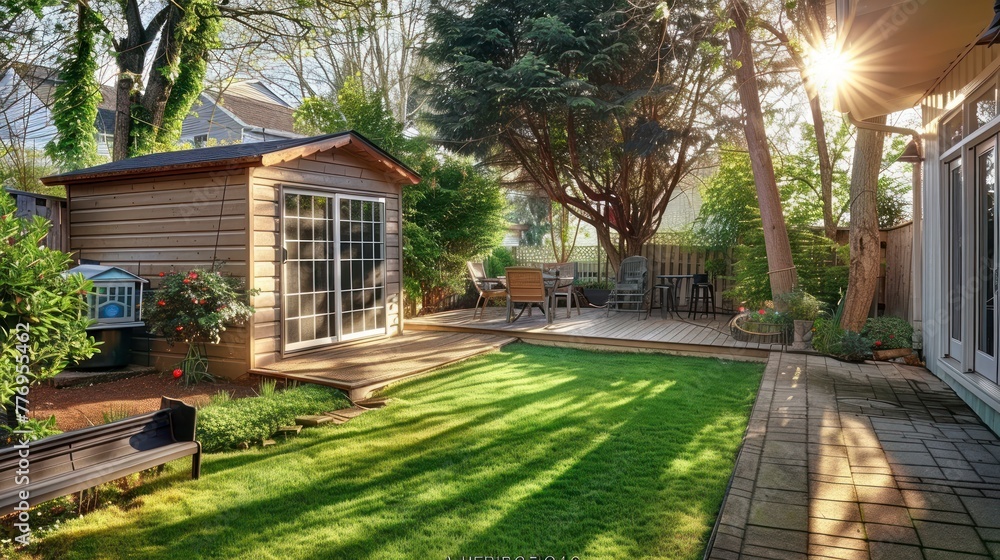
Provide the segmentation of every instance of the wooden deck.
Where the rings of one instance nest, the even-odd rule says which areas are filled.
[[[517,339],[511,336],[503,334],[442,332],[409,332],[395,337],[383,337],[297,354],[263,368],[251,370],[251,374],[267,377],[302,381],[335,387],[346,391],[352,400],[364,399],[374,390],[399,380],[411,377],[480,354],[493,351]]]
[[[507,335],[529,342],[594,348],[643,350],[687,355],[725,357],[730,359],[765,360],[770,352],[783,350],[780,344],[760,344],[737,341],[732,337],[728,326],[729,316],[720,314],[717,319],[685,319],[683,313],[667,319],[661,318],[658,310],[654,310],[648,319],[639,320],[635,313],[613,312],[606,318],[604,309],[585,309],[578,316],[576,310],[568,319],[564,308],[559,309],[552,324],[547,324],[544,317],[537,309],[530,318],[526,313],[514,323],[506,324],[504,308],[492,307],[487,309],[485,320],[472,319],[472,310],[466,309],[443,312],[406,320],[405,327],[407,331],[428,331]]]

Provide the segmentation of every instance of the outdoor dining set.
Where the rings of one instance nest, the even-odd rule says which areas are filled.
[[[577,263],[544,263],[539,267],[521,266],[505,268],[505,275],[492,277],[487,275],[483,263],[471,261],[467,263],[469,275],[479,295],[472,317],[483,320],[486,307],[491,300],[506,301],[506,319],[508,323],[516,322],[527,309],[529,317],[533,307],[538,307],[544,314],[548,323],[552,323],[559,298],[565,298],[568,319],[575,304],[579,316],[581,307],[580,295],[574,284],[577,279]],[[662,318],[679,312],[681,292],[685,288],[691,289],[687,296],[689,318],[716,314],[715,287],[706,274],[668,274],[656,275],[656,283],[651,285],[648,262],[645,257],[635,256],[623,260],[604,307],[608,316],[611,311],[634,311],[640,319],[650,316],[655,298],[658,294]],[[521,310],[514,314],[519,306]]]

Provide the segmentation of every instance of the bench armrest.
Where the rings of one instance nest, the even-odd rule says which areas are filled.
[[[161,409],[170,409],[170,427],[172,436],[175,441],[195,441],[196,425],[196,409],[180,400],[166,397],[161,397]]]

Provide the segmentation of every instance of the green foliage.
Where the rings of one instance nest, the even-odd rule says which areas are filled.
[[[912,185],[893,176],[883,175],[879,177],[876,202],[879,228],[884,229],[903,224],[911,219],[910,209],[911,201]]]
[[[305,385],[269,395],[211,403],[199,411],[197,437],[206,452],[220,451],[234,448],[241,443],[259,442],[275,433],[279,427],[293,423],[296,416],[335,410],[350,405],[349,401],[338,390],[312,385]]]
[[[529,227],[522,233],[521,244],[529,246],[538,246],[542,245],[545,235],[549,233],[549,215],[551,203],[547,196],[533,196],[521,193],[510,193],[509,198],[509,210],[506,217],[509,223],[523,225]]]
[[[32,418],[20,420],[14,428],[7,425],[0,425],[0,447],[12,445],[19,442],[26,441],[35,441],[63,433],[56,426],[56,417],[53,415],[45,419]]]
[[[398,156],[417,155],[411,141],[407,140],[403,134],[403,126],[394,116],[391,110],[385,106],[383,91],[365,91],[360,75],[347,78],[341,88],[334,94],[328,96],[305,98],[294,114],[296,130],[304,134],[312,135],[350,130],[358,131],[389,153]]]
[[[216,393],[210,396],[210,404],[219,405],[228,402],[232,400],[232,394],[227,391],[220,390]]]
[[[88,358],[96,352],[96,342],[85,332],[91,321],[87,316],[87,304],[83,295],[91,291],[93,285],[78,274],[62,276],[72,262],[70,255],[44,247],[41,242],[49,230],[50,223],[37,215],[29,220],[15,217],[16,208],[13,199],[5,193],[0,193],[0,402],[8,402],[18,386],[25,386],[27,382],[47,379],[62,371],[68,365]],[[27,368],[21,363],[23,350],[27,350]]]
[[[201,92],[207,68],[207,58],[210,50],[220,46],[219,36],[223,27],[221,16],[216,3],[212,0],[189,0],[183,4],[183,16],[175,29],[173,39],[182,45],[179,57],[168,66],[159,70],[175,77],[170,93],[165,105],[163,121],[155,137],[157,151],[167,151],[179,140],[183,121]]]
[[[835,355],[847,361],[862,361],[871,355],[871,351],[873,344],[871,340],[860,333],[848,330],[844,330],[840,339],[835,347]]]
[[[496,247],[491,252],[486,260],[486,273],[488,277],[494,278],[505,275],[505,268],[516,266],[516,260],[511,250],[506,247]]]
[[[806,292],[800,291],[794,291],[782,295],[780,298],[787,308],[787,313],[792,320],[807,321],[815,321],[821,311],[822,305],[818,299]]]
[[[762,307],[759,309],[748,313],[744,326],[748,331],[765,333],[783,331],[789,330],[792,326],[792,316],[787,313],[782,313],[777,311],[771,307]]]
[[[865,337],[871,341],[873,350],[883,350],[905,348],[912,348],[913,327],[905,320],[897,317],[886,316],[867,319],[863,333]]]
[[[58,168],[54,166],[51,160],[41,150],[27,149],[12,146],[5,151],[0,147],[0,186],[17,190],[51,196],[65,197],[65,188],[61,186],[46,186],[41,183],[40,178],[58,173]]]
[[[80,4],[78,8],[77,26],[70,41],[71,47],[60,62],[59,83],[55,89],[52,117],[58,135],[46,147],[46,152],[59,167],[67,171],[74,170],[95,165],[98,161],[95,127],[101,95],[96,75],[97,67],[95,48],[97,32],[102,24],[100,16],[94,11]]]
[[[259,389],[259,396],[267,398],[270,398],[277,394],[277,381],[274,379],[269,379],[261,382]]]
[[[217,271],[196,269],[186,273],[160,273],[163,279],[154,302],[143,310],[143,317],[151,332],[160,335],[170,344],[177,342],[219,344],[221,334],[228,325],[240,324],[247,320],[255,311],[249,302],[249,297],[258,294],[259,290],[245,291],[242,279],[234,277],[224,276]]]
[[[128,418],[136,414],[130,407],[123,405],[115,405],[107,410],[102,412],[102,419],[105,425]]]
[[[694,230],[693,242],[714,251],[733,251],[735,286],[725,293],[726,297],[753,307],[761,306],[772,297],[764,239],[754,182],[748,154],[734,149],[722,151],[719,169],[709,182],[703,193],[703,203]],[[814,295],[821,303],[832,304],[838,300],[847,283],[848,266],[832,264],[836,261],[835,244],[810,228],[816,221],[815,197],[801,189],[801,183],[786,180],[780,187],[791,249],[799,280],[799,289]]]

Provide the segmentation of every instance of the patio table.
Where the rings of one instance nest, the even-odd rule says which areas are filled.
[[[549,301],[549,309],[544,311],[547,318],[547,322],[551,324],[555,313],[555,299],[553,295],[556,289],[573,284],[573,279],[571,278],[543,273],[543,280]],[[484,278],[483,283],[495,283],[505,287],[506,279],[504,275],[499,277]]]
[[[680,309],[680,288],[684,283],[685,280],[693,280],[695,274],[669,274],[665,275],[657,275],[657,281],[664,281],[672,286],[675,302],[675,309]],[[689,295],[686,299],[687,304],[690,305],[690,298]]]

